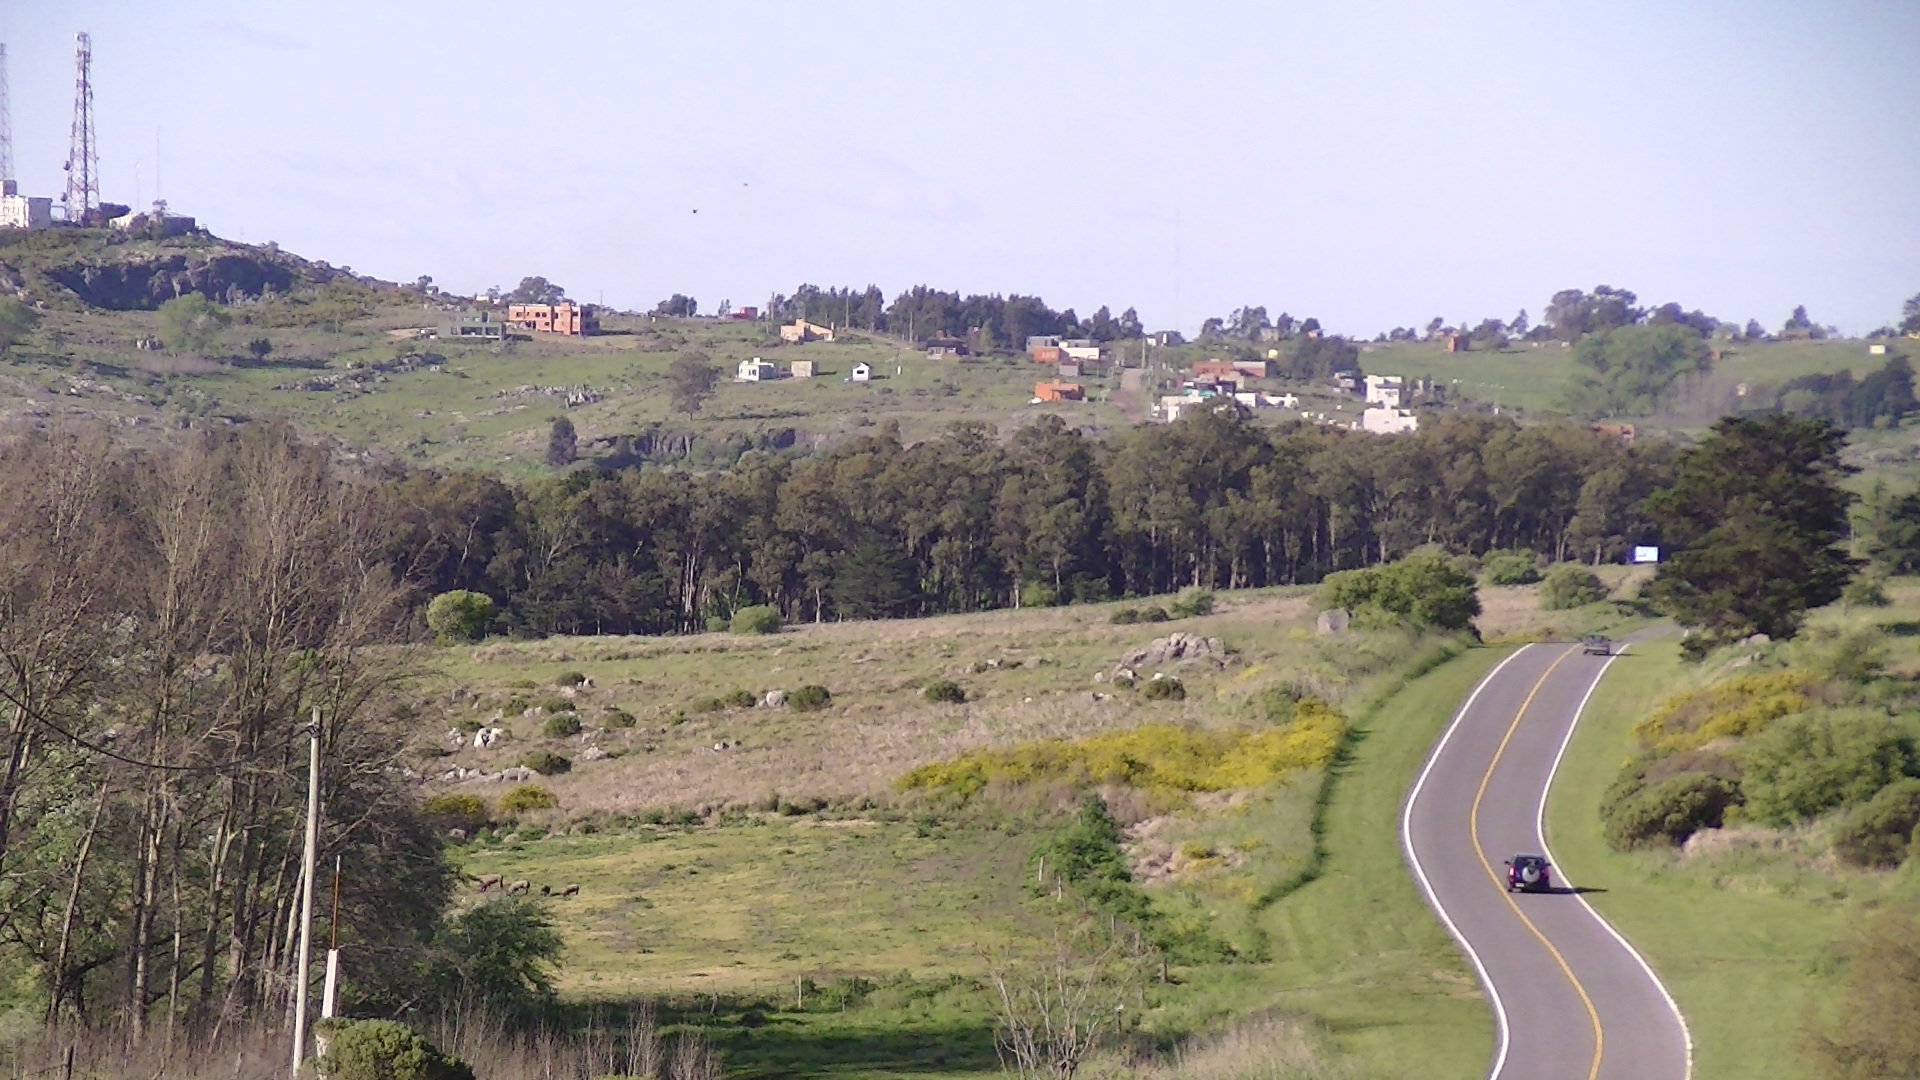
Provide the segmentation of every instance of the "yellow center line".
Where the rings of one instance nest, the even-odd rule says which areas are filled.
[[[1561,953],[1527,916],[1514,899],[1504,880],[1493,868],[1480,841],[1478,815],[1492,776],[1517,728],[1540,690],[1562,662],[1579,649],[1574,645],[1553,662],[1529,691],[1499,744],[1481,780],[1470,810],[1470,834],[1476,851],[1491,880],[1497,885],[1514,913],[1551,955],[1576,992],[1588,1013],[1593,1028],[1594,1052],[1587,1080],[1596,1080],[1600,1069],[1603,1045],[1602,1024],[1592,1000]]]

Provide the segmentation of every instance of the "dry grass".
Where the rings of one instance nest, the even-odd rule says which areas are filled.
[[[1309,1020],[1268,1013],[1255,1015],[1222,1033],[1190,1039],[1167,1058],[1131,1065],[1107,1062],[1088,1071],[1098,1080],[1327,1080],[1348,1074],[1331,1062],[1324,1036]]]

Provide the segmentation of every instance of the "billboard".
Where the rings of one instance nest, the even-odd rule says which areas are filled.
[[[1634,546],[1631,560],[1635,564],[1654,564],[1660,562],[1660,549],[1656,546]]]

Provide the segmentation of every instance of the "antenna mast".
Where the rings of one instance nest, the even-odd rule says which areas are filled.
[[[6,50],[5,44],[0,42],[0,181],[15,181],[13,162]]]
[[[76,87],[69,156],[66,163],[67,181],[63,201],[65,220],[75,224],[85,224],[100,203],[99,167],[93,109],[93,94],[90,77],[91,57],[91,41],[89,33],[81,32],[75,37]]]

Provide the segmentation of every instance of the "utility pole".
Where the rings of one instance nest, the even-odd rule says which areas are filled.
[[[91,83],[91,41],[89,33],[81,32],[75,38],[76,86],[69,156],[65,166],[67,178],[63,204],[65,218],[69,223],[85,225],[100,202],[99,159],[93,107],[93,91]]]
[[[301,922],[297,965],[294,982],[295,1006],[292,1058],[290,1075],[297,1080],[304,1060],[308,998],[308,977],[311,953],[313,908],[318,832],[320,776],[320,708],[315,704],[308,729],[310,744],[309,783],[302,879]]]

